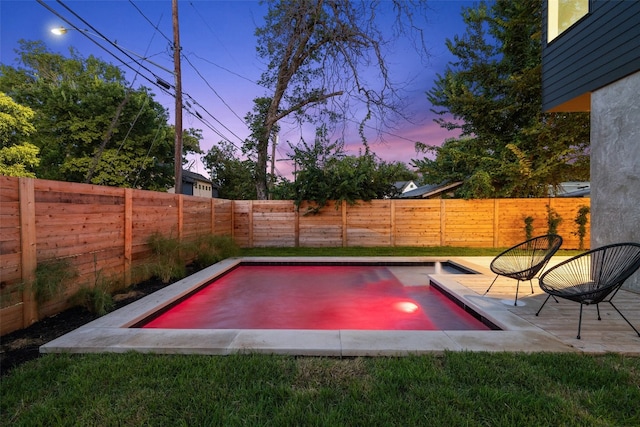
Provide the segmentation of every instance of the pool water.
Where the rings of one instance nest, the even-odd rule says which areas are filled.
[[[474,317],[437,289],[427,284],[416,286],[405,286],[387,266],[369,265],[241,265],[213,281],[188,297],[156,315],[140,327],[147,328],[178,329],[295,329],[334,330],[489,330],[490,328]],[[437,272],[443,272],[438,265]]]

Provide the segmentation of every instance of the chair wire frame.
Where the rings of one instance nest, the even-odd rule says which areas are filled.
[[[536,314],[537,317],[551,296],[574,301],[580,303],[580,309],[577,339],[580,339],[583,305],[596,304],[598,320],[601,320],[599,303],[607,301],[640,337],[640,333],[611,301],[620,289],[623,284],[634,272],[640,268],[640,244],[634,243],[617,243],[594,249],[569,259],[551,268],[540,276],[539,283],[542,290],[548,295]]]
[[[563,240],[561,236],[554,234],[548,234],[527,240],[504,251],[494,258],[490,265],[491,270],[496,276],[490,286],[485,292],[483,296],[487,294],[499,276],[504,276],[517,280],[516,293],[514,302],[514,306],[517,306],[520,281],[529,280],[532,294],[534,294],[532,280],[540,271],[542,271],[552,256],[557,252],[561,245]]]

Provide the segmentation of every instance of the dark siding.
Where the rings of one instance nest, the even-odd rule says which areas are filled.
[[[640,70],[640,1],[608,0],[592,0],[590,13],[580,21],[547,45],[546,0],[543,12],[543,64],[542,68],[543,78],[543,109],[546,111],[574,98],[604,86]]]
[[[182,189],[182,194],[187,195],[193,195],[194,193],[194,184],[192,183],[187,183],[183,182]]]

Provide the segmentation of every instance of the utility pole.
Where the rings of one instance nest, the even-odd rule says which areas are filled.
[[[175,145],[174,149],[175,177],[175,194],[182,194],[182,114],[182,95],[181,72],[181,50],[179,36],[178,0],[172,0],[172,12],[174,47],[174,66],[175,88]]]

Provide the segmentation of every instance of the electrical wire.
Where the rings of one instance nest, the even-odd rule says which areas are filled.
[[[246,125],[245,121],[234,111],[231,107],[220,95],[206,79],[200,72],[191,62],[188,57],[183,55],[183,57],[186,61],[193,69],[197,74],[205,83],[220,100],[242,123]]]
[[[214,88],[186,55],[181,55],[181,58],[185,60],[201,79],[226,107],[236,117],[246,126],[244,119],[239,116]],[[159,26],[153,24],[140,8],[131,0],[129,2],[144,18],[147,22],[171,44],[174,43],[157,27]],[[208,115],[233,135],[240,141],[242,142],[242,138],[239,137],[207,111]],[[202,16],[192,3],[190,4],[196,12],[205,23],[211,32],[213,33],[213,31],[204,20]],[[212,125],[211,129],[224,139],[233,144],[216,129]],[[204,110],[207,110],[190,96],[188,97]],[[202,117],[198,117],[196,112],[195,118],[202,120]]]
[[[161,35],[167,40],[170,45],[173,45],[173,40],[171,39],[167,36],[159,29],[158,25],[154,25],[151,21],[142,11],[132,0],[129,0],[129,2],[140,14],[154,29],[157,32]]]
[[[233,59],[233,56],[226,47],[223,42],[219,39],[217,35],[213,30],[207,21],[202,15],[198,9],[197,9],[192,1],[190,1],[189,4],[200,18],[209,31],[217,41],[219,45],[221,45],[229,56]],[[235,57],[234,60],[235,62]]]
[[[41,0],[36,0],[43,6],[63,21],[70,27],[76,30],[83,35],[126,67],[133,71],[134,75],[139,76],[158,88],[167,95],[175,98],[175,94],[162,85],[158,84],[157,79],[163,80],[151,70],[132,57],[116,44],[103,35],[89,23],[68,7],[58,0],[58,2],[81,21],[95,32],[97,37],[101,38],[127,56],[130,60],[141,68],[150,73],[157,80],[155,81],[144,74],[141,71],[134,68],[92,37],[91,34],[83,30]],[[213,126],[202,119],[202,117],[190,111],[187,111],[194,117],[225,140],[232,142]],[[240,137],[236,135],[227,128],[190,95],[186,94],[190,99],[206,112],[209,116],[228,130],[240,141],[244,141]]]
[[[77,31],[92,42],[97,46],[106,52],[126,67],[133,71],[135,75],[138,75],[150,83],[158,88],[167,95],[175,97],[175,95],[170,92],[165,88],[157,83],[157,79],[163,80],[150,70],[142,65],[136,60],[127,54],[128,57],[135,63],[151,73],[156,80],[155,81],[134,68],[92,37],[88,32],[83,30],[70,21],[48,5],[42,0],[37,0],[39,4],[40,4],[64,22],[70,27]],[[106,37],[103,39],[113,45],[118,45],[109,41]],[[99,38],[104,36],[96,34]],[[123,49],[117,48],[121,50]]]
[[[155,73],[143,64],[139,62],[136,58],[132,57],[126,50],[120,47],[117,43],[113,42],[105,36],[98,30],[69,7],[61,0],[56,1],[69,12],[91,29],[97,36],[101,38],[114,47],[131,60],[138,65],[143,69],[152,74],[156,78],[160,78]],[[87,33],[75,27],[74,27],[82,33]],[[37,0],[40,2],[42,0]],[[118,57],[118,59],[122,62]]]

